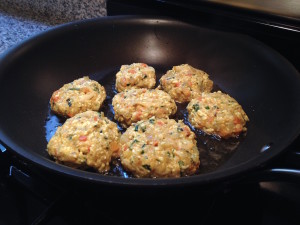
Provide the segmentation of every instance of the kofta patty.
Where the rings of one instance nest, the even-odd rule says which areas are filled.
[[[119,156],[119,144],[120,134],[116,124],[105,117],[103,113],[92,111],[85,111],[87,112],[80,113],[71,118],[67,119],[65,123],[60,127],[59,127],[54,135],[50,140],[47,146],[47,150],[50,156],[51,156],[58,162],[72,167],[79,168],[91,167],[101,172],[109,171],[111,158]]]
[[[160,78],[160,86],[158,86],[171,95],[172,98],[177,102],[183,103],[184,102],[188,102],[192,99],[198,96],[203,92],[211,92],[213,85],[213,81],[209,79],[209,75],[203,71],[195,68],[187,64],[183,64],[178,66],[175,66],[164,75]]]
[[[134,63],[130,65],[122,65],[119,72],[116,75],[116,82],[115,86],[117,91],[120,92],[134,88],[147,88],[149,89],[154,87],[156,83],[156,79],[155,70],[154,68],[144,63]]]
[[[150,177],[154,178],[163,177],[177,177],[194,174],[199,166],[200,165],[199,152],[196,145],[195,134],[190,129],[190,128],[181,121],[177,122],[172,119],[159,118],[151,117],[150,119],[140,121],[130,126],[122,136],[120,140],[121,148],[120,156],[121,162],[125,169],[130,172],[136,177]]]
[[[165,92],[161,90],[140,88],[142,89],[133,89],[119,93],[113,97],[112,103],[115,114],[114,118],[120,122],[123,127],[127,127],[131,125],[131,124],[140,120],[147,119],[155,115],[158,118],[163,118],[175,114],[177,107],[175,102],[170,95]]]
[[[79,113],[84,112],[90,110],[94,111],[98,111],[106,97],[106,93],[104,87],[100,85],[97,81],[92,80],[87,76],[76,80],[72,82],[64,85],[58,90],[53,93],[51,98],[50,103],[52,111],[59,115],[66,117],[71,117]]]
[[[202,95],[194,99],[188,104],[187,109],[189,114],[188,118],[191,124],[195,127],[204,131],[205,133],[217,135],[223,138],[236,137],[242,132],[246,131],[247,129],[245,126],[249,119],[239,103],[233,98],[228,95],[218,91],[219,92],[207,93],[202,93]]]

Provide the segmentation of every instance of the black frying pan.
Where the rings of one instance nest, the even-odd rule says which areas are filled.
[[[51,171],[81,180],[103,184],[135,186],[173,186],[185,184],[204,184],[234,177],[264,165],[270,160],[281,153],[293,142],[300,132],[300,76],[293,66],[277,53],[263,44],[246,36],[237,34],[221,32],[202,28],[169,19],[137,17],[114,17],[76,22],[61,26],[37,36],[19,45],[3,56],[0,62],[0,100],[1,104],[0,129],[0,139],[8,148],[29,160]],[[213,171],[193,176],[174,179],[145,179],[127,178],[100,174],[70,168],[56,163],[48,157],[46,150],[47,141],[45,135],[45,121],[49,114],[48,102],[52,92],[67,83],[84,75],[94,76],[100,83],[110,76],[114,76],[117,69],[123,64],[130,64],[134,62],[144,62],[158,69],[163,73],[175,65],[186,63],[206,71],[218,87],[235,98],[243,107],[250,119],[247,135],[240,144],[235,152],[224,164]]]

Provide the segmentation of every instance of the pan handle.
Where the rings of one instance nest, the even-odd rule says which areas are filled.
[[[252,182],[260,182],[277,181],[297,183],[300,184],[300,152],[296,150],[290,150],[292,151],[288,151],[283,157],[280,157],[280,160],[276,161],[268,167],[264,167],[263,169],[257,170],[253,172],[248,176],[247,176],[246,180]]]

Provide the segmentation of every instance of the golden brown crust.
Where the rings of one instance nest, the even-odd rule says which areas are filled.
[[[213,82],[209,78],[208,74],[201,70],[195,68],[187,64],[181,64],[183,65],[175,66],[171,70],[167,71],[167,73],[161,77],[160,82],[160,88],[169,93],[172,98],[177,102],[188,102],[192,99],[198,97],[203,92],[210,92],[213,86]]]
[[[156,79],[155,70],[154,68],[144,63],[134,63],[130,65],[122,65],[119,72],[116,75],[116,84],[115,86],[117,91],[120,92],[131,89],[136,88],[146,88],[150,89],[154,87],[156,83]]]
[[[160,118],[167,117],[176,113],[177,107],[173,99],[168,94],[163,91],[154,89],[147,89],[144,88],[140,89],[133,89],[119,93],[114,96],[112,103],[115,113],[115,119],[121,123],[123,127],[127,127],[131,125],[131,124],[140,120],[147,119],[153,116]]]
[[[110,169],[109,165],[112,157],[119,157],[119,142],[120,134],[116,124],[105,117],[104,114],[92,111],[86,111],[86,112],[78,114],[71,118],[67,119],[65,123],[60,127],[59,127],[54,135],[50,140],[47,146],[47,150],[50,156],[52,156],[57,162],[77,168],[92,167],[102,173]]]
[[[248,130],[245,126],[247,121],[249,121],[248,117],[242,108],[237,101],[228,95],[220,91],[212,93],[204,93],[199,97],[194,99],[188,104],[187,109],[189,113],[189,120],[192,125],[197,128],[202,130],[207,133],[217,135],[223,138],[235,137],[242,132]]]
[[[84,112],[89,110],[98,111],[106,97],[106,93],[104,87],[99,84],[98,82],[91,80],[87,76],[82,78],[75,80],[73,82],[66,84],[61,88],[53,93],[50,102],[51,107],[52,111],[59,115],[66,117],[71,117],[79,113]]]
[[[196,144],[195,135],[182,121],[177,122],[172,119],[161,119],[153,117],[149,119],[141,121],[129,127],[121,137],[120,141],[121,147],[121,152],[120,156],[122,165],[136,177],[151,177],[155,178],[162,177],[177,177],[194,174],[200,165],[199,154]]]

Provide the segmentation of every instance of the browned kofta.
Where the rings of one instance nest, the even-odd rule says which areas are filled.
[[[91,167],[102,173],[108,171],[110,167],[110,162],[112,158],[119,157],[119,144],[120,134],[116,124],[105,117],[103,113],[92,111],[88,111],[74,115],[74,117],[67,119],[65,123],[60,127],[59,127],[54,135],[50,140],[47,146],[47,150],[50,156],[51,156],[58,162],[76,168],[82,168]]]
[[[96,81],[92,80],[87,76],[86,76],[64,85],[60,89],[55,91],[52,95],[50,102],[51,107],[52,111],[59,115],[66,117],[71,117],[79,113],[84,112],[90,110],[94,111],[98,111],[106,97],[106,93],[104,87]]]
[[[169,93],[172,98],[177,102],[181,103],[188,102],[192,99],[198,97],[203,92],[211,92],[213,85],[213,81],[209,79],[209,75],[203,71],[195,68],[187,64],[183,64],[178,66],[175,66],[164,75],[160,78],[160,84],[159,88],[160,88]]]
[[[233,98],[228,95],[218,91],[219,92],[208,93],[204,93],[199,97],[194,99],[188,104],[187,108],[189,115],[188,117],[191,124],[195,127],[202,130],[207,133],[217,135],[223,138],[236,137],[242,132],[246,131],[247,129],[245,126],[249,119],[239,103]]]
[[[175,102],[168,93],[161,90],[153,89],[147,89],[143,88],[141,89],[133,89],[119,93],[115,95],[112,101],[113,109],[114,107],[115,116],[114,118],[120,122],[123,127],[127,127],[131,125],[131,124],[140,120],[147,119],[155,115],[158,118],[163,118],[167,117],[176,113],[177,107]]]
[[[150,89],[154,87],[156,83],[156,79],[155,70],[154,68],[144,63],[132,63],[134,64],[126,65],[122,65],[119,72],[116,75],[116,82],[115,86],[117,91],[120,92],[134,88],[146,88]]]
[[[150,177],[154,178],[167,177],[177,177],[191,175],[196,172],[200,165],[199,152],[197,148],[197,142],[195,138],[195,134],[190,130],[190,128],[181,121],[176,122],[174,119],[150,117],[152,118],[140,121],[129,127],[121,137],[120,142],[121,147],[120,156],[121,162],[125,169],[130,172],[136,177]]]

